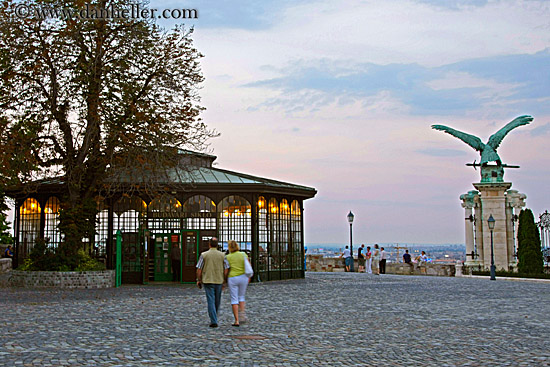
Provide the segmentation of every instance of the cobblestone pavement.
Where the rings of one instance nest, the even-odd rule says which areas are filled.
[[[232,326],[228,291],[223,294],[220,328],[209,328],[204,291],[185,285],[124,286],[118,289],[94,290],[52,290],[0,289],[0,366],[353,366],[408,366],[415,365],[438,366],[550,366],[550,283],[500,281],[492,282],[486,279],[402,276],[392,275],[373,276],[354,273],[308,273],[305,279],[252,284],[247,291],[247,312],[250,322],[238,328]]]

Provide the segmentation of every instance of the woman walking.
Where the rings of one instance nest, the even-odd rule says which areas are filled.
[[[232,309],[235,321],[232,325],[238,327],[241,322],[245,322],[245,297],[246,289],[250,279],[245,274],[245,267],[244,262],[249,260],[246,253],[239,251],[239,245],[234,241],[232,240],[228,242],[228,247],[229,253],[226,257],[230,267],[228,277],[228,286],[230,294]]]

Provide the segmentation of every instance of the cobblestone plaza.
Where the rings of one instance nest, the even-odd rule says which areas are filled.
[[[88,290],[58,290],[0,289],[0,366],[331,366],[405,366],[416,365],[439,366],[549,366],[550,326],[550,283],[461,278],[384,275],[376,276],[354,273],[307,273],[306,278],[253,284],[249,286],[247,297],[248,323],[233,328],[228,291],[223,294],[220,328],[209,329],[204,291],[188,285],[124,286],[118,289]]]

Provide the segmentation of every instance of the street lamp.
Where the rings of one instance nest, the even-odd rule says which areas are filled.
[[[495,275],[494,253],[493,236],[493,231],[495,227],[495,220],[491,214],[487,221],[489,229],[490,229],[491,233],[491,257],[490,276],[490,280],[496,280]]]
[[[354,270],[353,250],[352,233],[352,225],[354,218],[354,214],[350,211],[348,215],[347,216],[348,221],[350,225],[350,251],[352,260],[351,262],[350,271],[353,272]]]

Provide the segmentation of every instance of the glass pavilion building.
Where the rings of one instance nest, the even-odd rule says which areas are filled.
[[[95,237],[88,239],[85,246],[90,253],[106,263],[107,268],[114,268],[116,259],[116,235],[119,230],[122,237],[122,283],[137,283],[172,280],[172,272],[169,252],[174,243],[178,243],[181,250],[181,282],[195,282],[195,266],[201,252],[208,249],[208,240],[216,236],[220,242],[220,249],[226,250],[228,240],[236,240],[243,250],[249,253],[255,273],[254,281],[262,281],[304,277],[304,200],[315,197],[316,192],[314,188],[287,183],[212,167],[217,156],[186,151],[182,151],[182,160],[187,167],[183,174],[172,175],[169,191],[154,197],[144,194],[135,193],[131,195],[120,193],[105,199],[99,198],[96,231]],[[15,239],[16,265],[28,256],[37,239],[43,238],[50,247],[57,247],[64,238],[57,228],[61,189],[63,184],[61,180],[41,181],[35,193],[29,194],[14,190],[7,193],[15,198]]]

